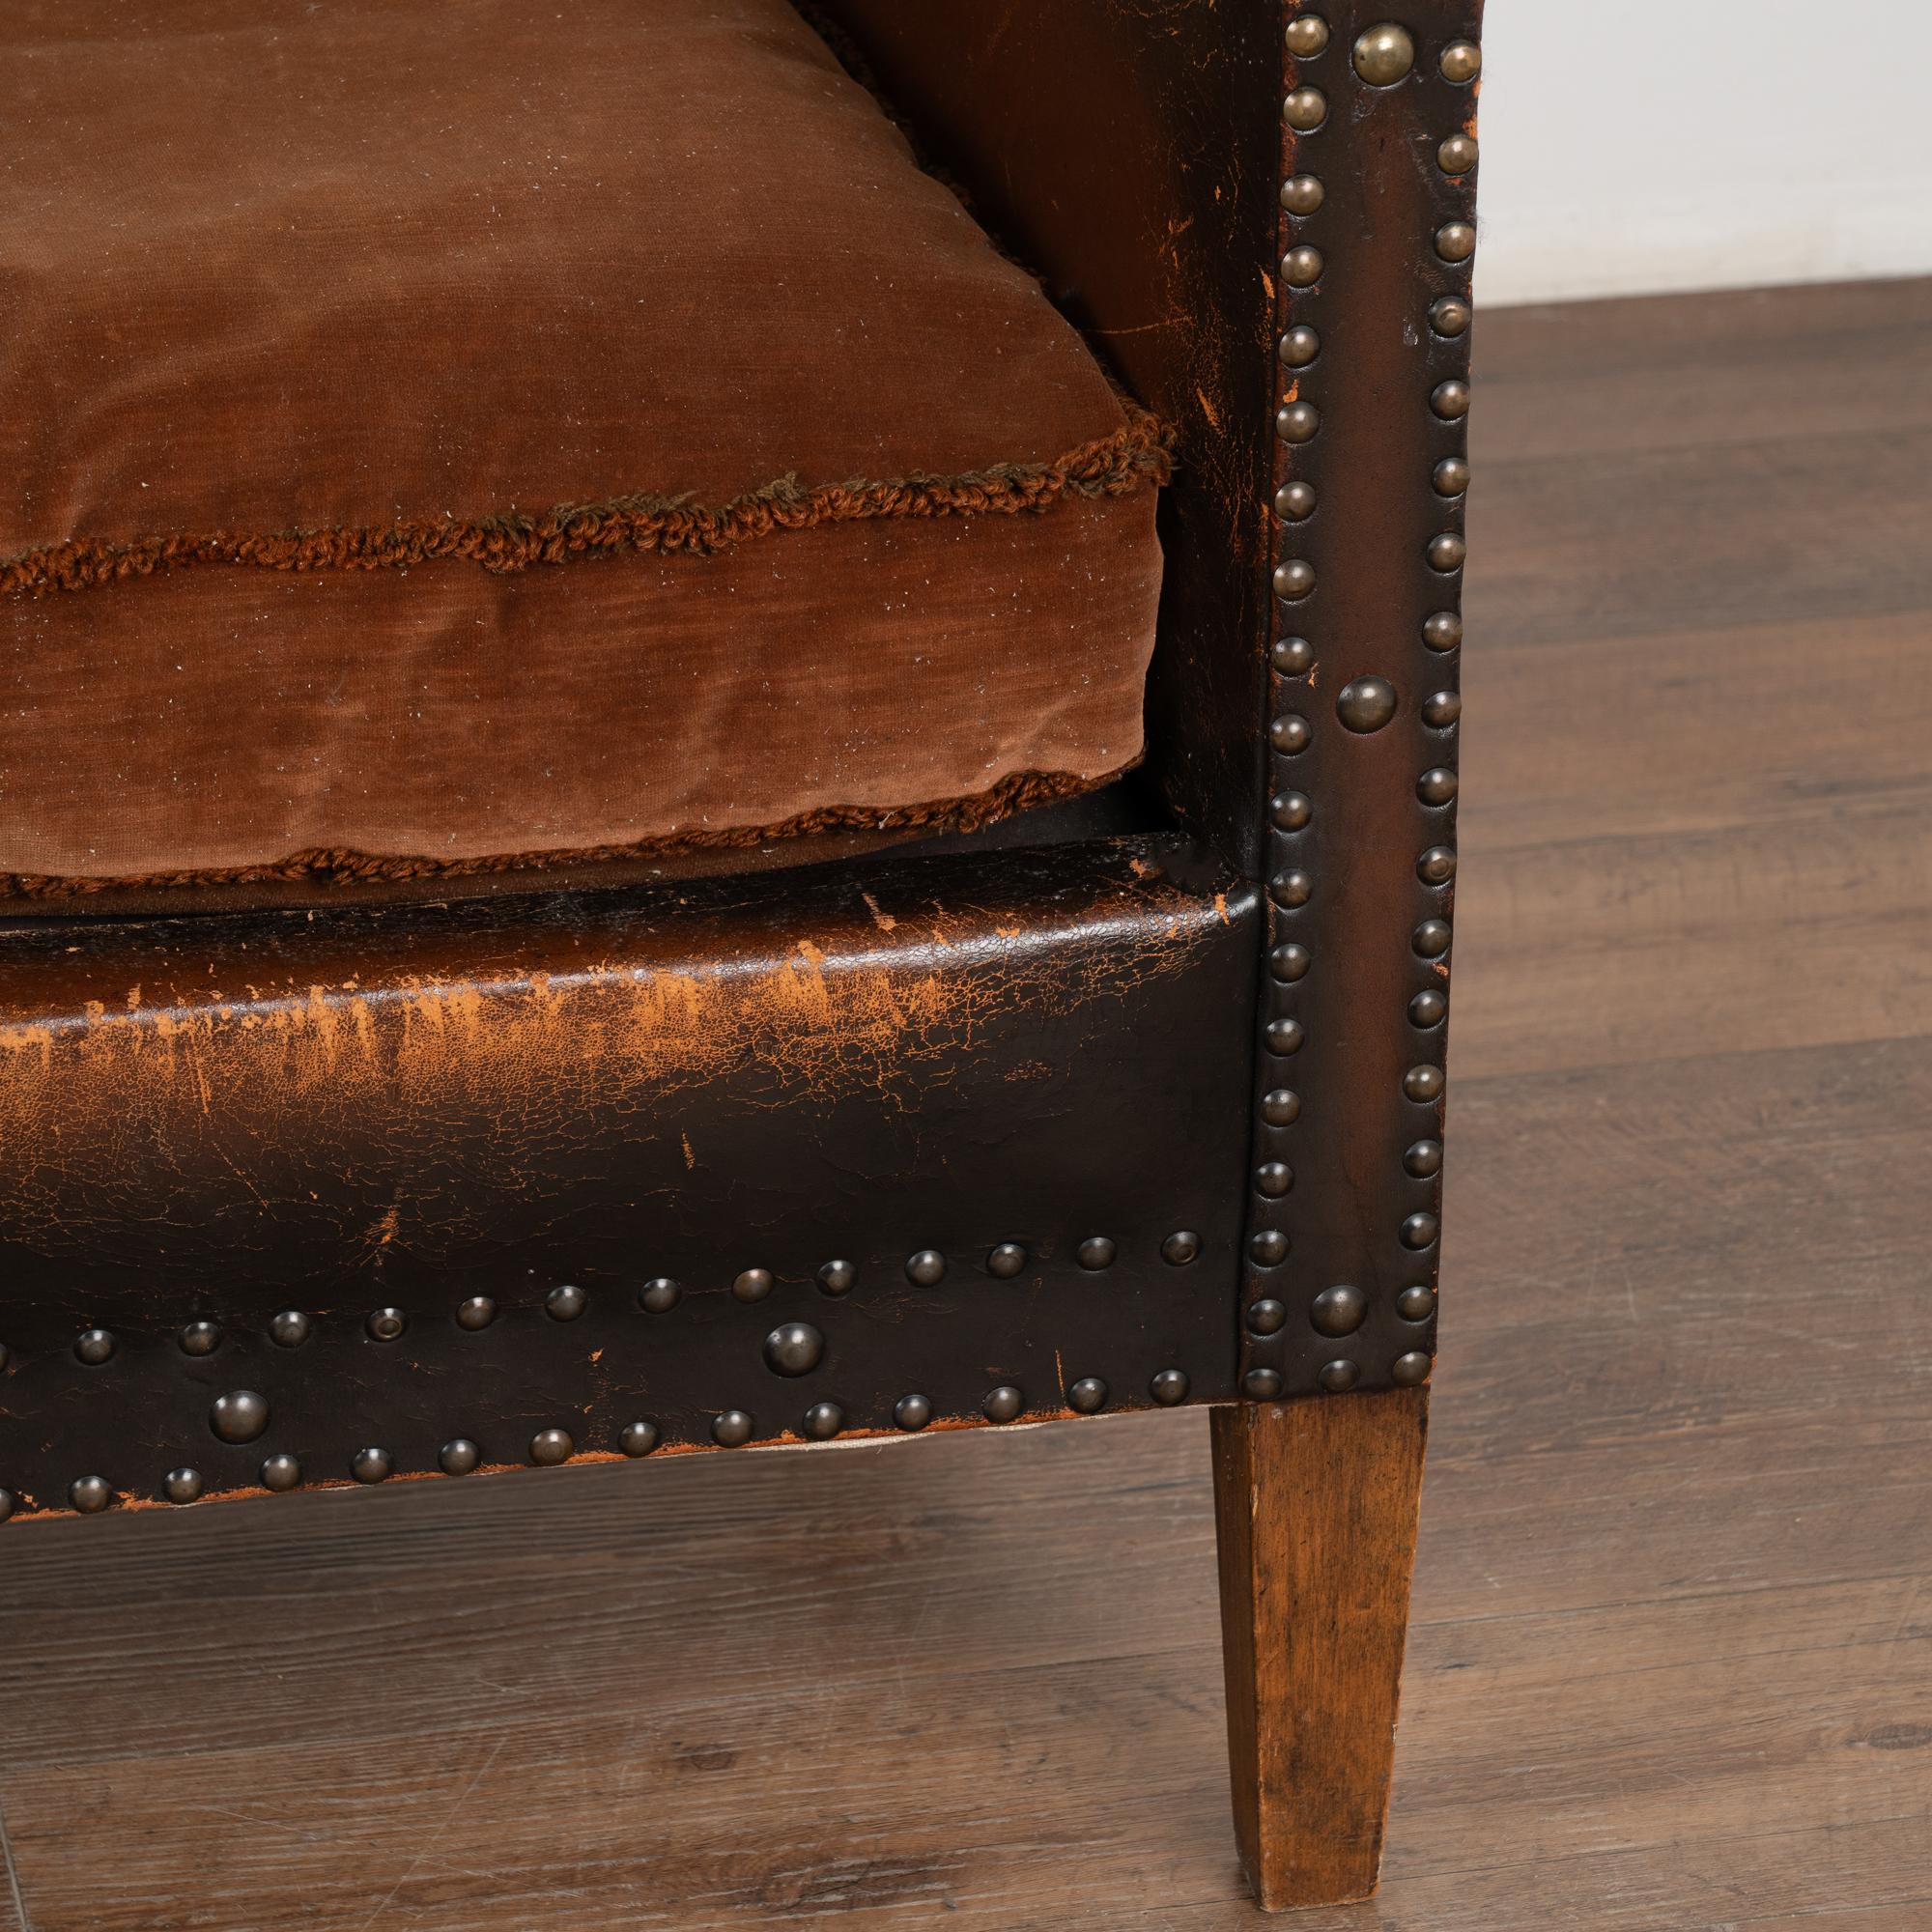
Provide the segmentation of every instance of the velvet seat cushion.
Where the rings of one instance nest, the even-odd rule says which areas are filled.
[[[1002,257],[785,0],[583,0],[563,14],[509,1],[334,0],[320,9],[282,0],[15,0],[0,13],[0,894],[61,897],[113,883],[460,874],[577,855],[728,845],[833,826],[959,825],[1101,782],[1136,760],[1160,572],[1153,518],[1164,447],[1026,273]]]

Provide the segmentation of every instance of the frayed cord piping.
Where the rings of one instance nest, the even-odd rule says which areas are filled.
[[[390,569],[444,559],[468,560],[497,574],[625,552],[706,556],[765,536],[834,523],[885,519],[1038,514],[1070,497],[1097,498],[1166,484],[1173,472],[1173,433],[1148,412],[1131,404],[1126,425],[1047,463],[1003,465],[949,477],[919,475],[889,481],[856,481],[805,488],[791,475],[711,508],[678,497],[637,495],[587,505],[559,506],[538,517],[510,516],[434,523],[416,522],[250,535],[221,531],[142,536],[123,543],[79,539],[38,548],[0,562],[0,592],[36,594],[85,589],[192,566],[222,565],[290,572]]]

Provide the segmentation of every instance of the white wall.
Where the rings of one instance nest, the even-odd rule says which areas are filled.
[[[1479,131],[1482,152],[1476,293],[1484,303],[1932,272],[1932,0],[1673,0],[1623,6],[1607,0],[1486,0]]]

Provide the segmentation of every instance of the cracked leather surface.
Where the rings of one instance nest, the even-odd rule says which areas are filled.
[[[386,1446],[401,1472],[434,1468],[437,1445],[459,1434],[511,1463],[536,1428],[566,1427],[585,1453],[610,1453],[624,1423],[647,1415],[671,1446],[707,1441],[713,1413],[744,1407],[763,1440],[792,1433],[810,1401],[838,1401],[855,1428],[887,1427],[899,1395],[925,1393],[940,1418],[976,1417],[987,1387],[1017,1383],[1032,1413],[1060,1413],[1071,1380],[1101,1377],[1114,1406],[1146,1401],[1150,1376],[1178,1365],[1201,1398],[1231,1391],[1246,1042],[1258,932],[1256,900],[1172,838],[1137,838],[1041,851],[890,860],[787,877],[441,907],[20,926],[0,936],[0,1478],[30,1509],[64,1506],[65,1484],[93,1472],[135,1501],[179,1463],[243,1490],[266,1453],[297,1453],[310,1480],[340,1480],[356,1447]],[[827,1336],[825,1366],[794,1382],[764,1366],[762,1338],[781,1321],[810,1320]],[[216,1443],[204,1417],[215,1395],[241,1385],[267,1396],[274,1420],[257,1443]],[[286,1306],[311,1314],[315,1333],[300,1350],[276,1349],[265,1324]],[[92,1325],[115,1332],[118,1353],[99,1368],[75,1360],[73,1337]],[[544,1314],[543,1296],[564,1282],[585,1289],[588,1310],[567,1324]],[[480,1335],[457,1327],[453,1308],[473,1293],[497,1300],[499,1319]],[[172,1338],[195,1319],[222,1326],[213,1354],[187,1357]],[[684,1285],[675,1310],[643,1314],[637,1290],[658,1275]],[[858,1288],[834,1300],[812,1279],[835,1257],[857,1264]],[[1001,1240],[1026,1247],[1026,1272],[997,1281],[984,1257]],[[905,1258],[929,1247],[948,1259],[943,1282],[915,1288]],[[405,1335],[377,1344],[362,1323],[378,1305],[404,1311]],[[771,1295],[746,1306],[730,1284],[753,1266],[776,1275]],[[1083,1269],[1074,1249],[1094,1235],[1118,1244],[1110,1268]],[[1199,1259],[1176,1267],[1159,1251],[1177,1229],[1199,1236]]]

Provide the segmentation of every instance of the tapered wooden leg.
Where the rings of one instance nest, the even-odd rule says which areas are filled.
[[[1262,1905],[1270,1911],[1362,1898],[1377,1885],[1387,1806],[1426,1435],[1426,1388],[1271,1405],[1241,1405],[1213,1411],[1212,1434],[1234,1812],[1240,1856]]]

